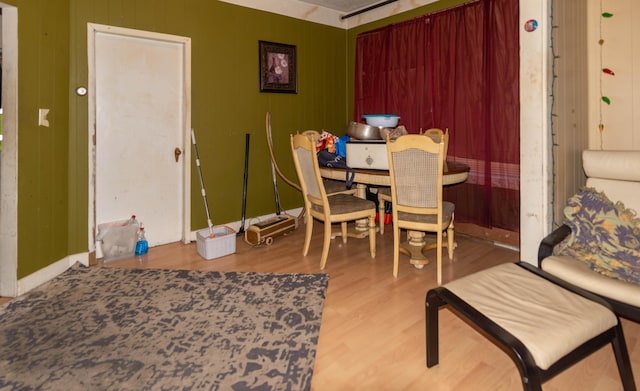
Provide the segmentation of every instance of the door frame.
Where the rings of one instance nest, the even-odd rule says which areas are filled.
[[[88,139],[89,163],[89,185],[88,238],[90,258],[90,263],[95,261],[96,246],[95,237],[97,228],[96,223],[96,102],[95,89],[96,85],[95,76],[96,65],[95,60],[95,34],[104,33],[120,35],[129,37],[169,42],[182,45],[184,62],[184,97],[182,135],[183,133],[183,181],[182,185],[183,197],[182,216],[183,214],[182,242],[186,244],[191,241],[190,216],[191,199],[190,195],[191,181],[190,175],[191,171],[191,44],[191,38],[159,33],[98,24],[87,23],[88,71],[88,127],[89,135]]]
[[[18,199],[18,190],[17,186],[18,172],[18,16],[18,8],[0,3],[2,10],[2,55],[3,59],[2,74],[2,90],[3,114],[2,118],[3,132],[3,148],[0,166],[2,173],[0,181],[0,209],[0,278],[0,296],[14,297],[18,295],[17,263],[18,255],[17,215]]]

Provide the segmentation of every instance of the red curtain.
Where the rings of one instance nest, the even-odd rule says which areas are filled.
[[[400,124],[405,126],[410,133],[433,127],[449,129],[450,137],[447,159],[468,164],[471,168],[469,178],[465,183],[445,188],[445,197],[456,204],[456,221],[519,232],[519,67],[518,0],[479,0],[472,3],[421,17],[359,35],[356,42],[354,120],[359,120],[363,114],[378,113],[393,113],[401,116]]]

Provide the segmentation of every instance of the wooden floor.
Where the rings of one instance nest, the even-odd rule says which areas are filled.
[[[425,364],[424,300],[427,290],[435,286],[435,263],[428,265],[422,270],[414,269],[402,255],[398,279],[392,277],[393,234],[389,229],[383,236],[378,235],[376,259],[370,259],[367,240],[350,238],[346,246],[338,239],[332,241],[325,273],[331,275],[325,304],[313,378],[312,389],[317,391],[362,390],[522,390],[516,367],[504,352],[447,309],[442,309],[440,316],[440,365],[429,370]],[[251,247],[238,237],[235,254],[207,261],[198,255],[195,244],[173,244],[152,248],[146,257],[116,261],[98,266],[134,268],[173,268],[224,271],[246,271],[292,273],[320,273],[321,225],[316,223],[312,246],[307,257],[302,257],[303,229],[299,229],[284,237],[276,238],[271,246]],[[591,390],[622,390],[611,348],[606,347],[543,385],[544,391]],[[451,262],[444,255],[443,283],[502,262],[513,262],[519,259],[518,252],[458,233],[455,255]],[[635,374],[636,383],[640,386],[640,324],[623,320],[625,332]]]

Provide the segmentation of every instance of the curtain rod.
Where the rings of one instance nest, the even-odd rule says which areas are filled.
[[[343,20],[372,10],[383,6],[398,1],[396,0],[387,0],[380,3],[376,4],[370,6],[348,14],[341,16],[342,21]]]

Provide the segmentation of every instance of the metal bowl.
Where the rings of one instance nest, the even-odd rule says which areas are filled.
[[[350,137],[360,140],[381,140],[380,129],[379,127],[369,125],[355,122],[351,122],[348,127],[346,133]]]

